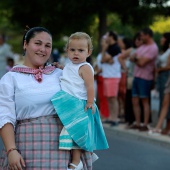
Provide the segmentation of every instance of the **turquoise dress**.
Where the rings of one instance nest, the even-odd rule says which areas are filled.
[[[84,109],[86,105],[86,100],[82,100],[77,98],[62,90],[61,90],[54,95],[51,100],[54,107],[60,119],[64,126],[64,127],[68,133],[62,134],[61,133],[60,140],[60,144],[61,148],[79,148],[88,151],[92,152],[95,150],[99,150],[108,149],[109,147],[101,121],[99,112],[96,104],[94,104],[95,108],[95,113],[93,114],[91,108],[86,111]]]

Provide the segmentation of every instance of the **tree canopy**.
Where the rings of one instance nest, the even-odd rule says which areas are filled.
[[[30,27],[39,26],[43,26],[48,28],[52,33],[54,38],[60,37],[64,35],[70,35],[70,33],[77,31],[84,31],[91,34],[95,25],[97,24],[96,32],[98,39],[106,32],[109,27],[108,22],[108,15],[113,14],[119,16],[120,20],[123,25],[132,25],[134,29],[138,30],[142,27],[150,25],[153,21],[153,17],[159,13],[166,16],[170,15],[169,7],[165,6],[165,3],[169,0],[104,0],[42,0],[28,0],[30,1],[22,0],[0,0],[0,15],[5,17],[9,19],[13,28],[18,28],[23,31],[26,25]]]
[[[160,13],[162,8],[166,8],[162,5],[169,0],[129,0],[123,1],[125,0],[86,0],[55,0],[28,0],[30,1],[24,0],[1,0],[1,7],[2,7],[10,12],[9,18],[13,24],[17,24],[22,27],[25,27],[25,25],[29,25],[31,27],[39,25],[43,25],[49,28],[53,33],[58,34],[63,32],[70,33],[75,31],[80,30],[90,31],[89,27],[94,21],[95,16],[99,16],[99,30],[101,34],[105,31],[107,27],[106,22],[106,18],[107,14],[111,13],[115,13],[119,15],[121,19],[121,21],[125,24],[129,23],[137,27],[143,26],[148,24],[152,18],[152,17],[156,12],[155,8],[151,7],[154,5],[158,8]]]

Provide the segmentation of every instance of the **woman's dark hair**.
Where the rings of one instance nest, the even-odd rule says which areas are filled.
[[[138,32],[134,35],[133,40],[133,47],[136,48],[137,47],[135,43],[136,39],[140,40],[141,39],[141,35],[140,32]]]
[[[148,27],[144,28],[140,31],[146,35],[150,35],[148,36],[153,37],[153,33],[152,29],[151,29]]]
[[[30,39],[34,37],[36,37],[34,36],[38,33],[45,32],[52,36],[52,33],[51,35],[50,31],[43,27],[32,27],[34,28],[30,28],[24,35],[23,38],[23,42],[22,42],[24,46],[24,41],[26,41],[26,43],[29,43]],[[23,55],[25,55],[25,50],[24,53]]]
[[[123,38],[122,40],[125,45],[125,49],[127,49],[133,46],[133,41],[129,38]]]
[[[165,39],[166,39],[164,45],[162,47],[162,51],[164,52],[169,48],[170,42],[170,32],[167,32],[162,35]]]
[[[108,35],[114,39],[116,42],[118,39],[118,37],[116,33],[112,31],[110,31],[109,30]]]

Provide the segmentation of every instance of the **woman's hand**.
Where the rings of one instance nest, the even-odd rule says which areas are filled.
[[[87,109],[92,109],[92,113],[94,114],[95,112],[95,108],[93,104],[94,103],[87,103],[85,107],[85,111],[89,110]]]
[[[8,155],[8,161],[9,169],[12,170],[22,170],[23,168],[21,167],[25,167],[25,163],[21,155],[17,150],[15,150],[11,151]]]

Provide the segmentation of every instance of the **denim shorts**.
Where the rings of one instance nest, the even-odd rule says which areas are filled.
[[[134,97],[145,98],[149,98],[150,96],[150,94],[153,84],[154,81],[152,80],[147,80],[140,78],[135,77],[133,81],[132,90],[132,96]]]

